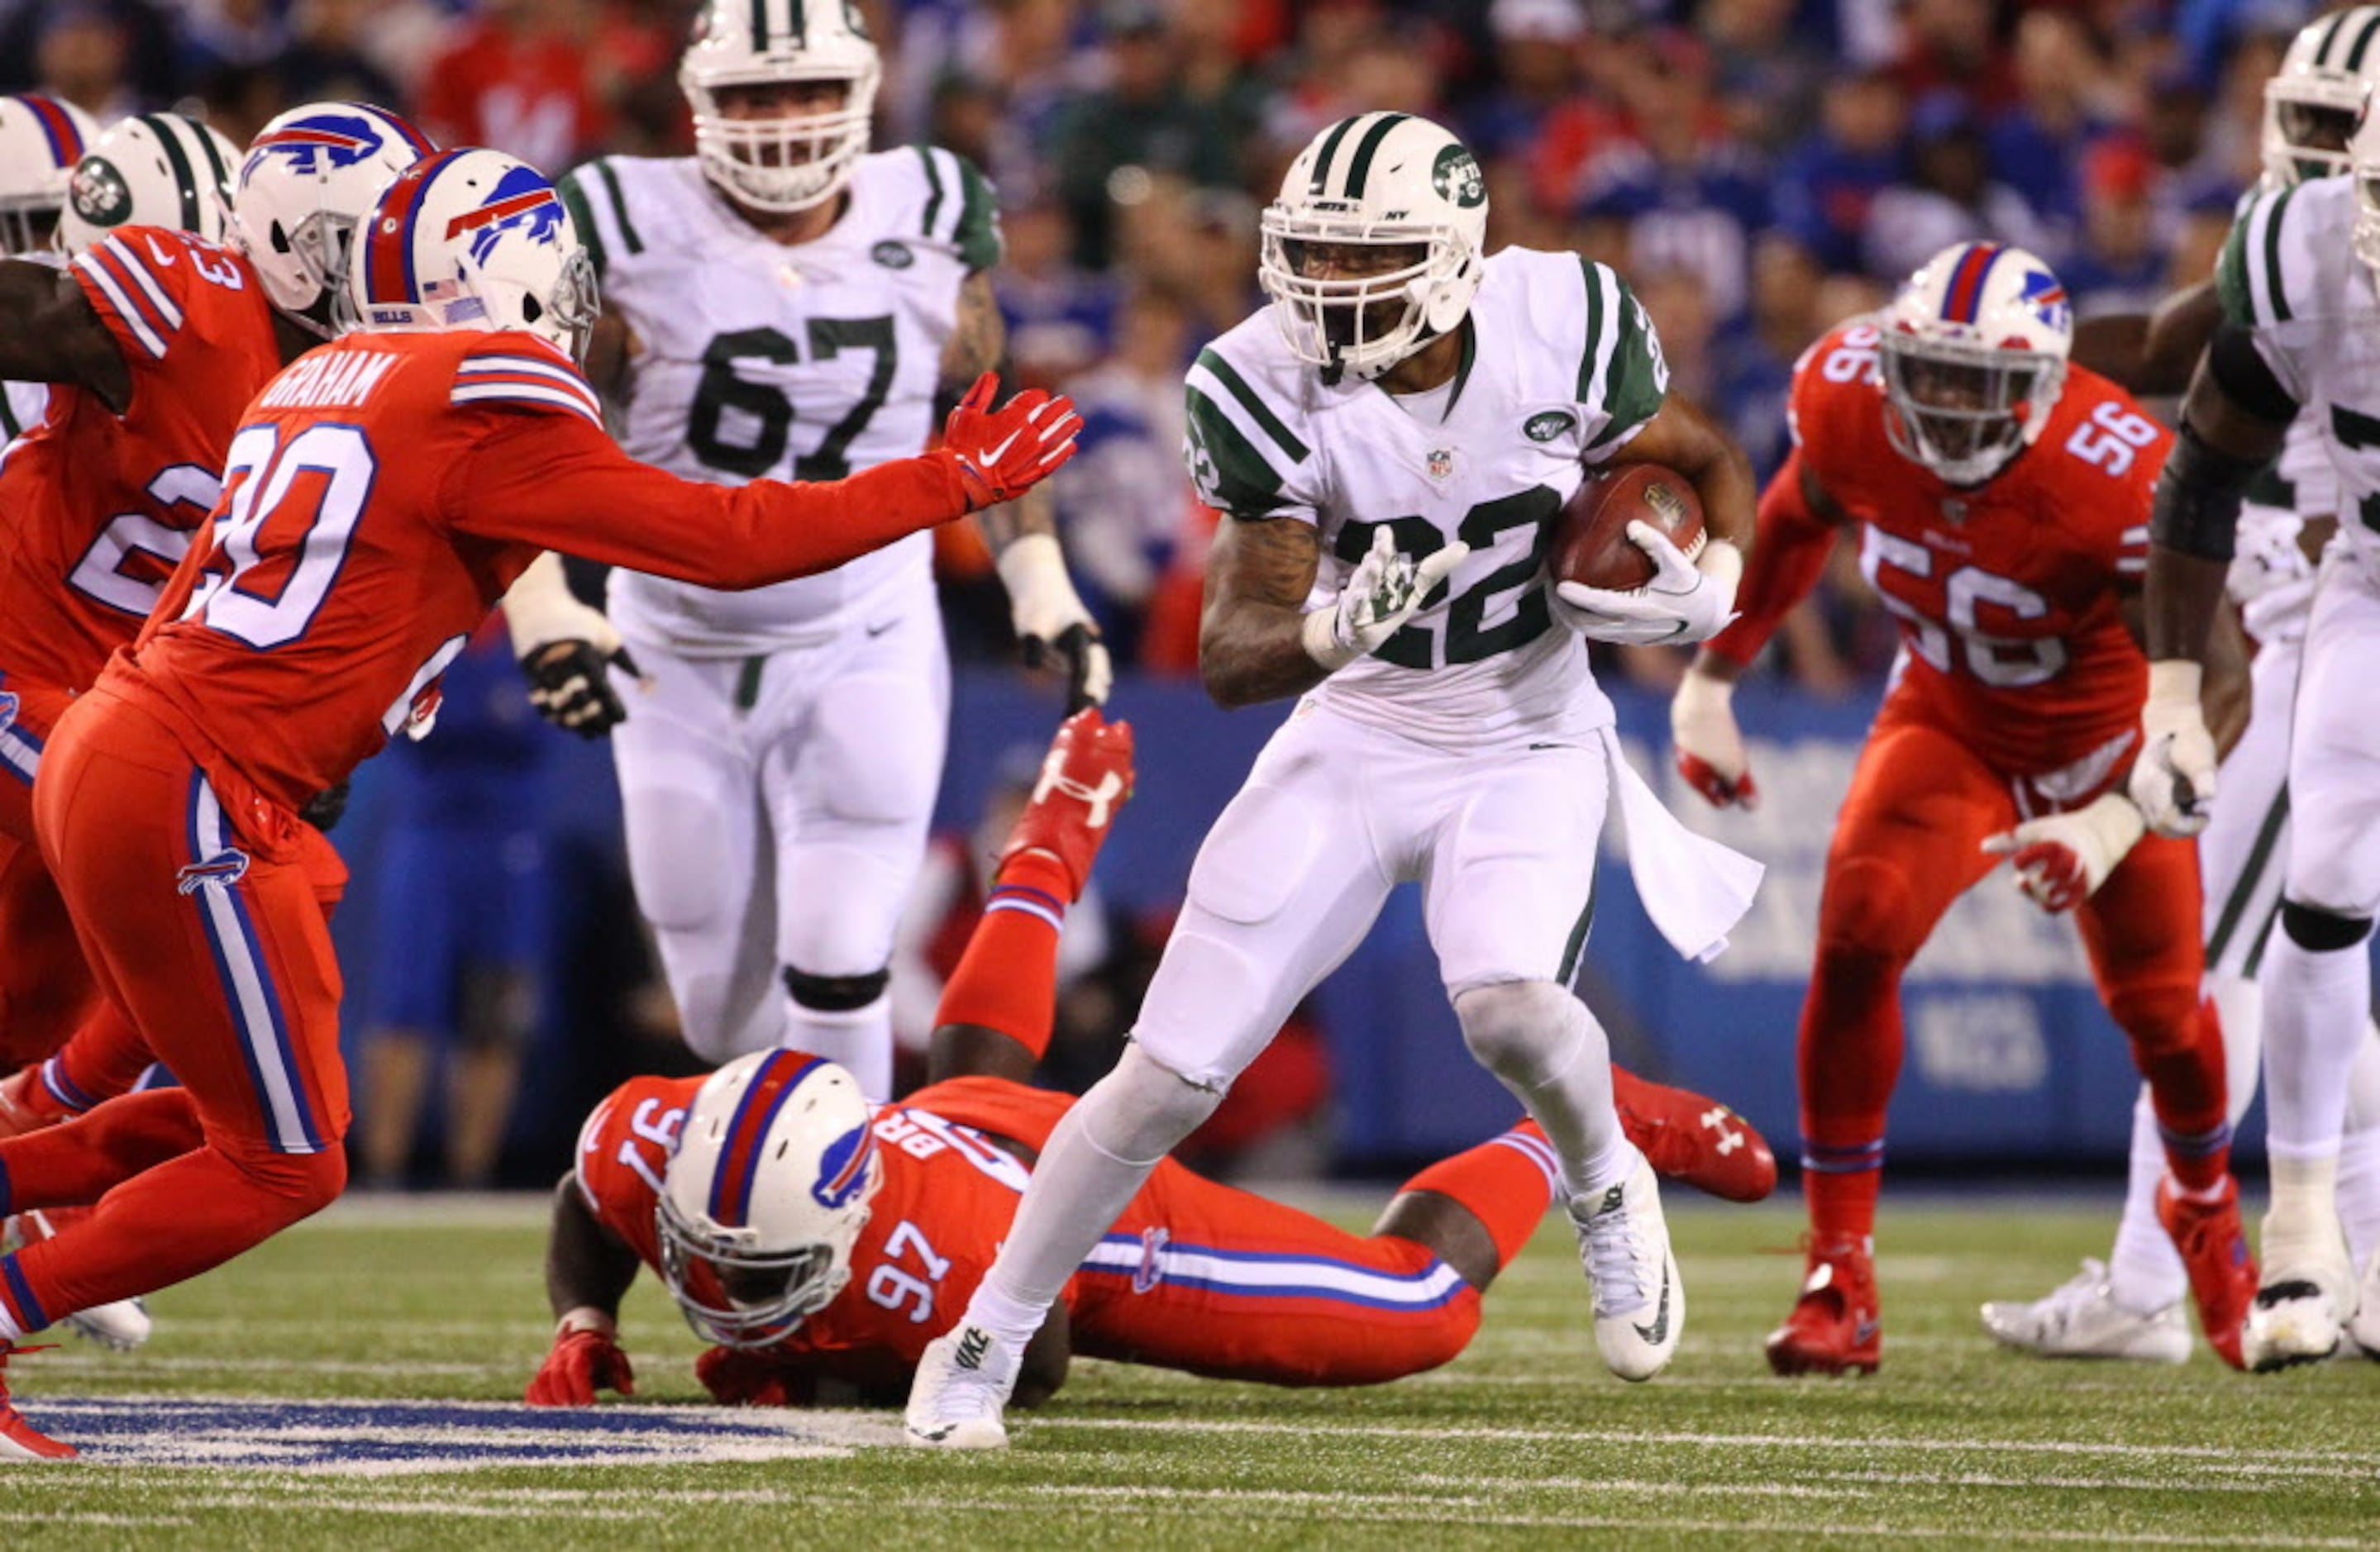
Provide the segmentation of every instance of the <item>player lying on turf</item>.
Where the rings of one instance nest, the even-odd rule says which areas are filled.
[[[607,438],[577,362],[596,306],[588,258],[551,183],[516,159],[477,149],[425,157],[398,177],[368,212],[349,262],[347,294],[363,326],[293,363],[249,403],[232,443],[211,542],[179,571],[138,641],[63,711],[35,788],[35,829],[92,969],[151,1049],[187,1086],[123,1097],[78,1122],[0,1142],[0,1180],[18,1206],[99,1203],[91,1219],[0,1261],[0,1363],[22,1335],[87,1305],[151,1291],[217,1266],[330,1203],[344,1187],[347,1083],[338,1044],[339,971],[301,847],[300,806],[435,708],[438,675],[530,560],[551,546],[718,587],[755,587],[832,566],[889,540],[1014,497],[1066,461],[1079,423],[1069,402],[1027,392],[993,409],[988,375],[951,416],[941,449],[835,482],[722,488],[685,481],[633,461]],[[72,1455],[34,1430],[0,1395],[0,1460]]]
[[[1934,256],[1884,312],[1822,337],[1795,367],[1791,403],[1795,451],[1761,498],[1759,557],[1746,579],[1741,620],[1702,650],[1672,705],[1681,770],[1714,804],[1752,801],[1751,771],[1729,702],[1732,682],[1816,577],[1841,528],[1857,528],[1864,570],[1903,636],[1894,680],[1862,756],[1829,847],[1811,987],[1799,1031],[1804,1192],[1813,1224],[1803,1293],[1767,1347],[1779,1374],[1873,1372],[1881,1354],[1872,1240],[1888,1101],[1902,1056],[1901,975],[1954,900],[2010,854],[2019,884],[2047,910],[2074,909],[2099,991],[2151,1090],[2166,1160],[2157,1211],[2181,1256],[2209,1342],[2235,1366],[2253,1280],[2231,1178],[2222,1040],[2213,1010],[2201,1004],[2200,882],[2192,847],[2144,832],[2142,813],[2124,791],[2149,678],[2134,617],[2147,559],[2150,486],[2169,438],[2117,386],[2067,363],[2071,317],[2058,279],[2034,254],[1995,244],[1959,244]],[[2240,684],[2234,631],[2221,693]]]
[[[791,1050],[743,1057],[707,1078],[632,1080],[605,1099],[586,1122],[577,1166],[556,1192],[547,1283],[559,1325],[552,1352],[527,1391],[530,1404],[590,1404],[601,1388],[628,1392],[631,1366],[616,1338],[617,1308],[641,1265],[662,1278],[697,1331],[720,1344],[697,1362],[698,1377],[722,1403],[794,1404],[843,1394],[897,1403],[927,1343],[955,1323],[1009,1226],[1031,1164],[1073,1098],[1024,1084],[1050,1035],[1059,930],[1132,783],[1131,732],[1092,709],[1067,721],[1005,849],[989,904],[941,1001],[929,1086],[872,1114],[841,1068]],[[1395,1379],[1450,1361],[1477,1329],[1481,1293],[1530,1237],[1560,1191],[1552,1148],[1531,1122],[1417,1174],[1364,1237],[1165,1161],[1091,1255],[1025,1355],[1018,1396],[1036,1401],[1057,1388],[1071,1353],[1284,1385],[1355,1385]],[[1775,1160],[1758,1134],[1722,1105],[1612,1071],[1627,1134],[1661,1171],[1734,1200],[1759,1200],[1775,1183]]]

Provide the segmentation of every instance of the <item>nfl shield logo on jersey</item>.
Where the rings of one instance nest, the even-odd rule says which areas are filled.
[[[1437,449],[1428,454],[1427,463],[1427,473],[1431,479],[1443,481],[1452,476],[1454,463],[1453,452],[1448,449]]]

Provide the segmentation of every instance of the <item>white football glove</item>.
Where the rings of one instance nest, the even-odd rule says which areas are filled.
[[[2163,660],[2150,663],[2149,689],[2141,718],[2144,743],[2130,776],[2129,791],[2149,828],[2165,836],[2196,836],[2207,824],[2216,788],[2216,750],[2201,709],[2202,664],[2187,660]]]
[[[1302,639],[1309,655],[1328,671],[1334,671],[1377,649],[1403,626],[1442,579],[1468,558],[1469,545],[1457,540],[1417,563],[1398,552],[1390,531],[1385,526],[1376,530],[1372,546],[1332,603],[1305,615]]]
[[[1758,807],[1758,794],[1736,719],[1731,712],[1732,682],[1690,670],[1682,679],[1670,710],[1676,762],[1682,776],[1708,802],[1720,808],[1738,804],[1747,811]]]
[[[1694,644],[1717,635],[1734,618],[1734,601],[1742,569],[1742,552],[1727,540],[1712,539],[1703,544],[1695,556],[1690,557],[1658,529],[1640,520],[1629,523],[1628,537],[1653,560],[1658,572],[1646,585],[1633,590],[1600,589],[1564,580],[1554,586],[1554,613],[1568,628],[1591,638],[1625,645]]]
[[[2141,839],[2145,828],[2140,808],[2121,793],[2107,793],[2081,810],[2028,820],[1982,843],[1985,853],[2011,856],[2016,884],[2046,912],[2057,915],[2071,909],[2094,893]]]
[[[1068,713],[1105,703],[1112,687],[1113,673],[1110,653],[1068,576],[1058,540],[1051,534],[1031,533],[1017,537],[1000,552],[994,564],[1011,600],[1013,625],[1029,667],[1065,665],[1069,679]]]

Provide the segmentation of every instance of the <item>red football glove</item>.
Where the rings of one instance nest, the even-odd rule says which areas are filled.
[[[588,1328],[575,1328],[560,1332],[541,1368],[529,1384],[525,1396],[527,1405],[538,1407],[576,1407],[596,1405],[598,1390],[610,1389],[624,1397],[634,1394],[634,1377],[629,1359],[609,1332]]]
[[[1074,455],[1082,422],[1070,397],[1050,395],[1038,389],[1019,393],[996,408],[990,407],[998,381],[994,373],[982,375],[946,418],[942,451],[954,458],[965,487],[970,511],[1009,502],[1056,470]]]
[[[718,1404],[728,1406],[781,1407],[808,1404],[816,1389],[810,1376],[787,1365],[782,1357],[769,1352],[713,1346],[696,1360],[696,1376]]]

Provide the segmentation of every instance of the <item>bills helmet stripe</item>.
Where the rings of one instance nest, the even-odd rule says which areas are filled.
[[[820,1058],[783,1051],[771,1053],[756,1072],[732,1116],[712,1184],[709,1216],[722,1227],[740,1228],[746,1224],[764,1143],[783,1106],[805,1076],[826,1064]]]
[[[59,167],[71,169],[80,159],[87,150],[84,137],[73,118],[55,102],[42,95],[29,94],[19,97],[42,127]]]
[[[377,222],[367,239],[365,286],[369,301],[407,305],[417,300],[413,239],[419,212],[437,174],[464,152],[451,150],[427,157],[398,176],[394,203],[384,195]]]
[[[1961,259],[1946,290],[1943,317],[1948,321],[1970,323],[1976,321],[1984,293],[1985,280],[2003,250],[1998,245],[1977,244],[1971,247]]]

